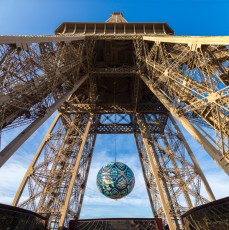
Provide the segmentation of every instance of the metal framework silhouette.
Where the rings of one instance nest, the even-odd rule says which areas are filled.
[[[34,156],[14,199],[13,205],[31,210],[49,216],[49,229],[63,229],[71,218],[79,218],[96,138],[96,134],[127,133],[134,134],[137,148],[151,207],[154,216],[161,217],[169,225],[170,229],[182,229],[181,215],[193,207],[216,200],[195,156],[180,129],[178,121],[228,175],[229,173],[229,53],[229,37],[205,37],[173,36],[173,30],[165,23],[127,23],[121,13],[113,13],[106,23],[63,23],[57,29],[54,36],[0,36],[0,129],[3,131],[23,125],[28,125],[21,133],[0,152],[0,163],[1,167],[27,139],[57,110],[58,113]]]

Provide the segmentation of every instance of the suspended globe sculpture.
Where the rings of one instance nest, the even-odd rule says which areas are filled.
[[[111,162],[101,168],[97,175],[97,186],[100,192],[107,197],[111,198],[112,199],[120,199],[127,195],[133,190],[135,182],[135,178],[133,173],[131,169],[126,165],[120,162]]]

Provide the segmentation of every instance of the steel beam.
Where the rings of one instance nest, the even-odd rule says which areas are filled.
[[[49,136],[51,133],[57,122],[60,117],[61,114],[59,112],[57,115],[50,126],[45,136],[39,146],[39,147],[36,152],[31,163],[30,164],[29,168],[27,170],[26,174],[25,174],[23,179],[17,192],[12,203],[13,206],[17,206],[20,198],[27,182],[30,175],[33,171],[33,167],[34,167],[47,141]]]
[[[82,189],[82,190],[79,203],[78,206],[77,213],[75,214],[75,218],[78,219],[80,218],[81,210],[83,203],[84,196],[85,194],[86,186],[87,182],[90,169],[91,165],[92,158],[94,149],[94,147],[96,139],[96,135],[94,135],[93,143],[92,146],[90,154],[90,158],[87,166],[85,179],[85,183],[83,188]]]
[[[28,45],[32,43],[36,43],[55,42],[68,42],[84,40],[85,38],[85,36],[46,36],[48,35],[44,36],[40,35],[42,36],[0,36],[0,44],[16,44],[18,48],[19,47],[26,48],[25,45]]]
[[[88,122],[86,126],[85,131],[82,137],[82,140],[79,151],[77,155],[76,161],[73,169],[71,175],[72,173],[71,179],[69,184],[67,193],[65,199],[64,203],[61,209],[60,208],[61,217],[59,221],[59,230],[63,229],[64,225],[65,218],[67,213],[67,210],[69,203],[72,191],[77,174],[79,166],[79,165],[83,152],[87,138],[90,128],[93,118],[93,114],[90,114],[90,116]]]
[[[152,212],[154,215],[155,218],[157,214],[153,203],[152,197],[150,192],[150,188],[147,182],[147,179],[146,172],[143,162],[143,158],[142,160],[143,154],[141,153],[141,149],[139,147],[136,134],[134,134],[135,138],[135,141],[138,153],[139,159],[141,165],[143,177],[144,179],[147,192],[151,207]]]
[[[0,156],[0,166],[1,168],[4,164],[14,153],[33,133],[53,114],[62,104],[65,101],[88,79],[88,75],[85,75],[77,81],[72,89],[61,98],[59,99],[48,109],[43,117],[37,119],[24,130],[12,141],[1,151]]]
[[[183,116],[178,114],[172,103],[157,89],[154,87],[150,80],[149,80],[144,76],[142,75],[140,76],[142,79],[153,93],[159,100],[168,110],[183,126],[193,137],[195,139],[199,142],[201,146],[205,149],[217,164],[229,175],[229,159],[228,159],[221,154],[219,152],[199,131]]]
[[[176,229],[175,227],[172,219],[170,213],[171,208],[168,202],[165,191],[164,192],[165,188],[164,189],[162,181],[159,176],[160,174],[159,169],[159,165],[157,165],[157,161],[155,157],[155,155],[150,149],[150,145],[147,138],[147,134],[144,126],[141,121],[139,114],[136,115],[138,121],[139,127],[140,127],[144,145],[149,159],[151,170],[154,176],[155,180],[160,196],[160,198],[163,210],[165,214],[170,230],[174,230]]]
[[[229,45],[229,36],[143,36],[143,40],[146,41],[160,42],[171,43],[187,44],[206,45]]]
[[[206,190],[212,202],[213,201],[215,200],[215,197],[209,184],[196,158],[188,144],[183,134],[180,129],[175,120],[171,114],[169,114],[169,117],[171,121],[178,133],[182,139],[184,145],[187,150],[188,153],[197,171],[197,172],[200,176],[202,180]]]

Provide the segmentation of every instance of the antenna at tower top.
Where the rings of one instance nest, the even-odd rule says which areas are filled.
[[[108,23],[127,23],[127,22],[123,16],[123,13],[121,12],[114,12],[110,15],[112,16],[105,22]]]

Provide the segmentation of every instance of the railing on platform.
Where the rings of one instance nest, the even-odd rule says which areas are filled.
[[[47,218],[36,213],[20,208],[3,204],[0,204],[0,230],[17,230],[15,229],[22,230],[45,230],[46,226]]]
[[[162,218],[109,218],[107,219],[89,219],[75,220],[71,220],[69,224],[69,230],[87,230],[91,229],[96,230],[121,230],[119,229],[126,230],[138,229],[145,230],[163,230]]]
[[[182,217],[182,220],[184,224],[185,230],[203,229],[206,230],[228,230],[229,228],[229,197],[225,197],[227,198],[220,199],[200,206],[194,208],[185,213]]]

